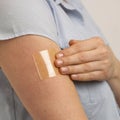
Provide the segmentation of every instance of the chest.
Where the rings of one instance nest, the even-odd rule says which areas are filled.
[[[74,4],[72,5],[67,5],[62,3],[58,5],[57,6],[54,2],[53,4],[51,4],[53,14],[56,25],[57,31],[57,35],[58,39],[57,42],[61,48],[65,48],[69,46],[69,44],[68,44],[71,39],[82,40],[88,39],[92,37],[98,36],[102,36],[101,35],[96,26],[88,14],[83,8],[78,5],[78,6]]]

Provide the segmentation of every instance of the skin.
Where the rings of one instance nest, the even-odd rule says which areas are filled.
[[[34,120],[87,120],[87,118],[81,104],[80,100],[73,83],[67,75],[61,75],[60,72],[57,76],[49,78],[44,79],[40,79],[39,75],[34,62],[33,58],[33,54],[39,51],[52,48],[56,51],[56,53],[60,51],[60,48],[53,42],[47,38],[42,37],[38,36],[28,35],[29,36],[24,36],[16,38],[7,41],[0,41],[0,65],[12,86],[22,102]]]
[[[110,85],[112,89],[115,94],[116,99],[120,107],[120,72],[119,74],[120,69],[120,65],[119,61],[115,56],[112,51],[110,47],[106,45],[105,44],[102,39],[98,37],[94,37],[87,40],[81,41],[75,40],[71,40],[69,44],[70,44],[70,47],[63,50],[57,53],[56,56],[55,64],[60,70],[61,74],[63,74],[70,75],[70,76],[72,80],[87,81],[91,81],[95,80],[100,81],[107,80],[107,81]]]

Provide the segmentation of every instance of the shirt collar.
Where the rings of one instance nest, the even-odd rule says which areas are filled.
[[[63,1],[65,0],[53,0],[57,3],[56,4],[60,5],[59,4],[63,5],[66,9],[72,10],[76,10],[76,8],[71,4],[69,0]]]
[[[78,6],[75,0],[74,1],[72,0],[65,0],[67,1],[63,0],[54,0],[58,6],[59,4],[63,5],[66,9],[73,10],[82,9],[80,5],[80,3]]]

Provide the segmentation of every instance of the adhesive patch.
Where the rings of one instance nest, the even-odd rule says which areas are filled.
[[[56,76],[60,74],[58,70],[59,69],[55,67],[54,63],[55,57],[55,53],[56,53],[54,49],[50,49],[46,50],[40,51],[34,54],[33,56],[35,64],[35,65],[37,69],[40,79],[44,80],[45,79]]]

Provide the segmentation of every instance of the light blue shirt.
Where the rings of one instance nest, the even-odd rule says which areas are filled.
[[[8,0],[0,1],[0,40],[6,40],[24,35],[31,34],[43,36],[48,38],[52,40],[58,44],[61,48],[65,48],[69,46],[68,43],[70,39],[84,40],[96,36],[102,37],[105,40],[104,36],[101,33],[79,0],[68,0],[65,2],[62,0]],[[120,120],[120,117],[117,105],[113,94],[109,86],[106,82],[99,82],[88,82],[84,83],[78,82],[74,82],[84,108],[89,120]],[[32,120],[32,119],[24,108],[15,94],[15,93],[1,69],[0,71],[0,120]],[[105,41],[106,45],[108,43]]]

